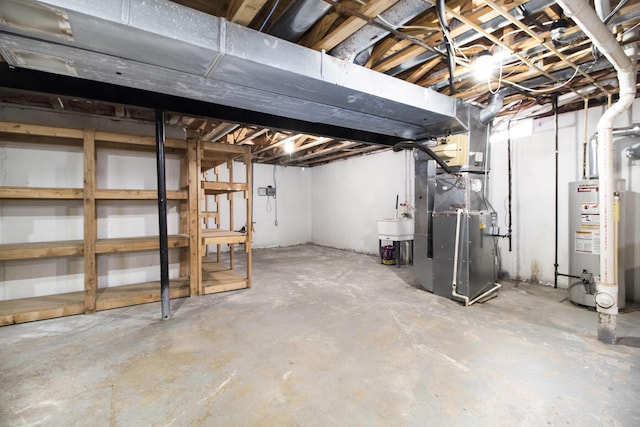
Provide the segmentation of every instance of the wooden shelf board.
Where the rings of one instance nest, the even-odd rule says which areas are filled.
[[[220,214],[219,212],[211,212],[201,211],[200,213],[200,217],[203,218],[217,218],[221,215]]]
[[[152,236],[150,237],[113,238],[105,239],[98,239],[96,242],[95,251],[97,254],[140,251],[158,249],[159,247],[159,236]],[[168,238],[168,248],[184,247],[188,246],[189,240],[187,235],[170,235]]]
[[[202,283],[203,293],[208,294],[234,290],[243,289],[248,287],[248,282],[246,278],[238,273],[216,263],[208,263],[208,267],[207,268],[203,262]],[[211,271],[214,267],[216,271]],[[212,265],[216,264],[216,268]],[[222,269],[217,269],[219,267]]]
[[[101,200],[157,200],[157,190],[137,190],[115,189],[97,189],[95,192],[95,198]],[[181,190],[167,190],[167,200],[187,200],[189,192]]]
[[[208,195],[225,194],[235,192],[246,191],[247,187],[246,183],[215,182],[202,182],[201,186],[207,196]]]
[[[95,131],[95,138],[96,142],[107,142],[128,145],[137,145],[151,147],[155,148],[156,144],[155,136],[140,136],[100,131]],[[165,143],[165,147],[184,149],[186,149],[186,141],[172,138],[166,138]]]
[[[53,318],[84,313],[84,291],[69,293],[4,301],[0,301],[0,326]]]
[[[41,242],[35,242],[12,244],[0,244],[0,261],[34,258],[43,258],[69,256],[82,255],[84,250],[82,240],[73,240],[69,241]]]
[[[160,292],[160,282],[157,281],[143,283],[118,286],[106,288],[99,288],[96,293],[96,310],[104,310],[127,306],[160,301],[161,297]],[[177,278],[170,280],[170,298],[180,298],[189,296],[189,278]]]
[[[0,187],[0,199],[66,199],[83,200],[83,188],[57,188],[35,187]]]
[[[221,230],[202,230],[201,235],[202,240],[203,244],[207,245],[216,244],[239,243],[246,243],[247,236],[245,233],[229,231]]]

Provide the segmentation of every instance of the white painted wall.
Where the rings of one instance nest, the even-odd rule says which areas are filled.
[[[307,168],[275,166],[275,185],[274,184],[274,165],[255,164],[253,171],[253,197],[254,203],[253,212],[255,232],[253,236],[253,247],[260,248],[295,245],[307,243],[312,241],[311,225],[312,221],[312,169]],[[258,196],[258,187],[267,187],[267,185],[276,186],[276,198],[263,196]],[[276,223],[276,203],[277,205],[277,226]]]
[[[311,170],[307,168],[278,166],[262,164],[253,164],[253,219],[255,231],[253,235],[252,244],[253,248],[264,248],[297,245],[311,242]],[[234,230],[238,230],[247,225],[245,202],[242,193],[234,193]],[[229,203],[224,195],[219,204],[222,229],[229,229]],[[246,169],[243,163],[235,163],[233,167],[233,180],[237,182],[246,182]],[[258,195],[258,187],[276,186],[276,198]],[[220,168],[219,181],[227,181],[229,177],[229,170],[223,164]],[[276,209],[278,222],[276,226]]]
[[[377,219],[396,217],[396,196],[399,195],[399,203],[407,202],[412,206],[413,196],[413,158],[408,151],[396,153],[386,149],[386,151],[336,162],[313,168],[312,203],[312,241],[317,244],[366,253],[378,253]]]

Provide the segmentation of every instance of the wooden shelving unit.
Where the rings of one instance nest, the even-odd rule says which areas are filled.
[[[198,253],[200,281],[198,292],[201,295],[251,287],[251,234],[252,230],[251,167],[251,152],[249,146],[237,146],[226,144],[208,142],[199,144],[197,165],[201,176],[199,182],[199,196],[202,201],[198,210],[199,214],[199,225],[197,231],[199,236]],[[236,206],[234,202],[234,193],[242,193],[247,222],[244,226],[244,232],[237,231],[234,220]],[[242,245],[246,254],[245,273],[241,273],[236,269],[235,245]],[[227,229],[222,228],[220,215],[221,197],[226,197],[229,205],[229,221]],[[234,182],[234,161],[244,162],[246,179],[242,182]],[[221,165],[226,165],[229,181],[219,181]],[[227,263],[223,262],[222,247],[227,245],[229,250]],[[218,250],[211,256],[207,248],[214,245]]]
[[[159,281],[98,288],[98,256],[159,249],[159,238],[155,236],[98,239],[97,206],[104,201],[119,200],[157,200],[157,191],[142,189],[113,189],[97,188],[96,167],[100,148],[113,148],[137,151],[150,151],[155,149],[155,138],[96,131],[89,129],[71,129],[7,122],[0,122],[0,140],[82,147],[84,188],[0,187],[0,199],[45,200],[82,200],[84,222],[84,240],[0,244],[0,262],[29,259],[82,256],[84,264],[84,290],[50,295],[0,301],[0,325],[11,324],[91,312],[161,300]],[[180,189],[167,191],[167,199],[177,201],[180,213],[180,234],[169,236],[169,247],[180,251],[180,277],[170,280],[170,298],[201,295],[250,287],[251,265],[251,230],[244,234],[233,230],[233,198],[229,196],[235,192],[243,192],[246,203],[247,218],[251,218],[251,155],[249,147],[203,142],[195,134],[188,134],[186,140],[167,139],[165,145],[168,151],[181,153]],[[214,229],[203,230],[201,226],[211,218],[217,225],[220,221],[219,212],[214,216],[200,211],[200,201],[205,197],[212,196],[217,199],[225,196],[229,197],[231,221],[229,230]],[[225,163],[229,169],[229,182],[211,182],[201,180],[201,172],[218,167]],[[221,263],[220,250],[216,262],[207,258],[206,245],[230,245],[229,266]],[[234,245],[242,245],[247,254],[246,275],[235,271]],[[241,183],[233,182],[233,160],[245,162],[247,179]]]

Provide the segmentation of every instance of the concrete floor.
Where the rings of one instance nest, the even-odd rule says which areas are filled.
[[[567,303],[564,291],[525,284],[506,284],[497,298],[468,308],[419,289],[411,267],[380,266],[376,257],[307,245],[297,247],[254,251],[254,287],[248,290],[173,301],[171,321],[161,321],[159,303],[0,328],[0,425],[181,426],[185,425],[222,426],[406,426],[530,426],[553,425],[603,426],[640,426],[640,311],[631,309],[619,317],[620,345],[610,346],[596,342],[596,313]]]

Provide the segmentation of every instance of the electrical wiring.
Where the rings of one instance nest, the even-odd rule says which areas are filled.
[[[580,66],[576,66],[575,72],[569,79],[562,83],[553,87],[545,89],[534,89],[523,86],[505,79],[501,80],[508,84],[519,89],[532,93],[547,93],[552,92],[556,90],[561,87],[563,87],[569,83],[575,78],[579,71]]]
[[[276,0],[272,8],[262,24],[258,31],[261,32],[264,28],[272,16],[280,1],[281,0]]]
[[[639,26],[640,26],[640,22],[639,22],[632,27],[624,31],[622,35],[623,36],[627,35],[627,34],[635,29]]]
[[[408,29],[406,30],[415,29],[424,30],[433,32],[440,31],[440,27],[432,27],[412,25],[407,26],[394,24],[390,22],[384,18],[380,15],[377,15],[375,18],[380,20],[385,24],[391,27],[398,29]]]

